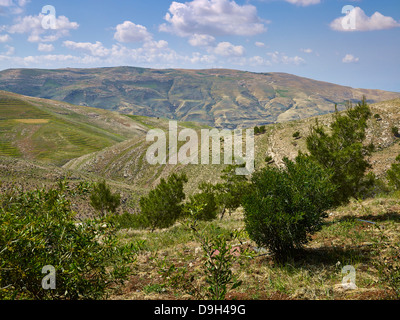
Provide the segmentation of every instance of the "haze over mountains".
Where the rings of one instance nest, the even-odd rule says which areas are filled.
[[[130,67],[116,67],[112,68],[46,70],[42,69],[11,69],[0,72],[0,89],[24,95],[62,101],[78,105],[87,106],[116,111],[127,114],[166,118],[182,121],[193,121],[219,128],[240,128],[306,118],[333,112],[336,104],[343,110],[345,101],[359,101],[364,94],[370,104],[400,97],[400,93],[366,89],[356,89],[282,73],[255,73],[224,69],[192,70],[170,69],[161,70]]]

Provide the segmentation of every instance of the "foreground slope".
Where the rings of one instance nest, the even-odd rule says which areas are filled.
[[[26,95],[58,100],[80,105],[118,111],[122,113],[198,122],[220,128],[250,127],[257,125],[301,119],[333,112],[335,103],[339,104],[339,108],[343,106],[344,101],[359,101],[364,94],[370,103],[377,102],[400,97],[400,93],[387,92],[379,90],[356,89],[282,73],[255,73],[223,69],[201,70],[182,70],[174,69],[162,70],[126,67],[112,68],[43,70],[39,69],[11,69],[0,72],[0,89]]]

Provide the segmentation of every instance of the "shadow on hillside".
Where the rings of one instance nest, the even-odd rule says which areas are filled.
[[[336,220],[336,222],[349,221],[353,221],[359,219],[366,221],[375,222],[391,221],[396,222],[400,222],[400,213],[396,211],[392,210],[389,210],[384,213],[385,214],[373,215],[353,216],[349,215],[341,217]]]
[[[372,246],[366,245],[365,246],[349,247],[335,247],[331,246],[327,247],[311,248],[305,248],[294,252],[291,258],[294,263],[298,265],[311,265],[315,266],[328,265],[335,265],[338,261],[342,264],[352,264],[349,262],[365,263],[369,262],[372,258]]]

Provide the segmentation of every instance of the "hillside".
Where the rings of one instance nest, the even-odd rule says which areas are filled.
[[[0,89],[20,94],[63,101],[74,104],[117,111],[121,113],[198,122],[217,128],[251,127],[257,125],[307,118],[333,112],[335,103],[341,108],[346,100],[359,101],[364,94],[370,103],[392,99],[400,97],[400,93],[387,92],[379,90],[356,89],[282,73],[253,73],[240,71],[219,69],[203,70],[179,70],[175,69],[161,70],[126,67],[112,68],[43,70],[37,69],[11,69],[0,72]]]

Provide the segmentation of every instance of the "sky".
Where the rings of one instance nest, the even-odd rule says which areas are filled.
[[[400,92],[400,0],[194,0],[188,1],[146,0],[0,0],[0,70],[12,68],[82,68],[124,66],[155,68],[175,68],[196,69],[225,68],[256,72],[281,72],[357,88],[379,89]]]

